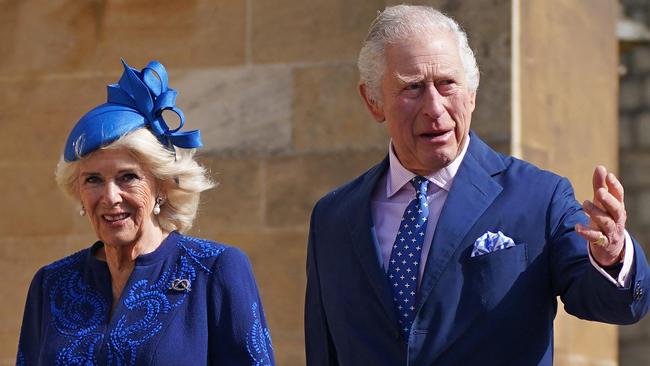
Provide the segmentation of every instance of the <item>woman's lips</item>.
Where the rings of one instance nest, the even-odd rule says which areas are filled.
[[[102,215],[102,218],[110,223],[116,223],[121,221],[129,217],[131,215],[127,213],[121,213],[119,214],[111,214],[113,215],[106,214]]]

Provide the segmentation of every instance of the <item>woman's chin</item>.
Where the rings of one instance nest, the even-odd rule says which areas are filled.
[[[117,247],[122,246],[127,246],[135,242],[136,238],[135,231],[124,227],[120,228],[104,229],[99,237],[102,242],[106,245]]]

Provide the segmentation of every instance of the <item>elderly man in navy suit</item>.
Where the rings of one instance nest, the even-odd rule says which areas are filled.
[[[553,324],[559,295],[569,313],[583,319],[619,324],[635,323],[648,311],[649,268],[641,247],[625,231],[626,213],[623,201],[623,188],[615,176],[602,167],[595,168],[593,179],[594,199],[581,205],[575,199],[571,184],[564,178],[490,149],[470,128],[479,79],[476,62],[465,35],[456,22],[430,7],[400,5],[383,10],[373,23],[359,56],[360,94],[374,119],[385,124],[391,138],[388,157],[359,177],[321,198],[312,212],[308,251],[305,321],[307,365],[551,365],[553,361]]]

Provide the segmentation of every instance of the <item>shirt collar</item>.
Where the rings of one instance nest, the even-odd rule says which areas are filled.
[[[392,139],[389,144],[389,172],[386,187],[386,194],[388,198],[392,197],[408,183],[416,174],[408,170],[401,164],[393,150]],[[455,176],[465,155],[469,145],[470,138],[468,134],[464,145],[459,155],[447,166],[425,177],[432,183],[438,187],[448,192],[451,188]]]

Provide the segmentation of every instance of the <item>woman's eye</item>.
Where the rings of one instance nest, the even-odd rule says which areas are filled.
[[[127,173],[122,176],[122,181],[125,182],[131,182],[139,179],[139,176],[137,174],[133,173]]]
[[[95,176],[87,176],[84,181],[86,183],[91,184],[100,183],[101,181],[101,179],[99,177]]]

